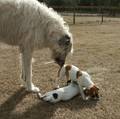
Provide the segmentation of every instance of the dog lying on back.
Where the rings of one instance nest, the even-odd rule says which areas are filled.
[[[69,82],[77,82],[79,86],[80,92],[83,99],[84,100],[85,100],[89,97],[95,99],[99,99],[99,88],[95,85],[91,79],[90,75],[86,72],[84,71],[79,71],[81,70],[77,67],[73,65],[64,65],[61,69],[59,73],[59,79],[64,79],[66,76],[67,81],[67,85]],[[84,89],[85,87],[85,91]]]
[[[55,90],[48,92],[43,95],[42,96],[39,92],[38,95],[38,96],[41,100],[53,103],[56,103],[60,101],[66,101],[72,99],[72,98],[80,93],[79,87],[77,83],[75,82],[71,82],[69,85],[61,88],[59,88]]]

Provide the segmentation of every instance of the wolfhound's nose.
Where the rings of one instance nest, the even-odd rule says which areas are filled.
[[[69,45],[70,43],[70,39],[66,39],[65,45]]]

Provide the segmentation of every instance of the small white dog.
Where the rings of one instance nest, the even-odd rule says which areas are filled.
[[[65,76],[67,80],[67,83],[72,81],[73,83],[73,81],[78,83],[81,95],[84,101],[85,100],[87,99],[86,96],[89,97],[93,97],[91,98],[98,99],[99,97],[98,92],[99,88],[95,85],[91,79],[90,75],[86,72],[84,71],[79,71],[81,70],[77,67],[73,65],[64,65],[61,69],[59,73],[59,79],[64,79]],[[85,87],[85,91],[84,89]]]
[[[55,90],[48,92],[43,95],[42,95],[39,93],[38,92],[38,97],[43,100],[48,102],[55,103],[59,102],[60,101],[66,101],[71,99],[78,94],[79,94],[79,90],[80,92],[78,84],[75,82],[71,82],[69,85]]]

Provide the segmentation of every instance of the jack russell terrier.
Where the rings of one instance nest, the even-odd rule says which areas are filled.
[[[73,81],[78,83],[80,91],[80,93],[84,101],[85,100],[89,98],[87,97],[95,99],[99,99],[99,88],[95,85],[91,79],[90,75],[86,72],[84,71],[79,71],[81,70],[77,67],[73,65],[64,65],[59,72],[59,79],[57,80],[64,79],[66,76],[67,81],[67,85],[69,82],[73,82]]]
[[[48,92],[43,95],[42,96],[39,92],[38,95],[38,96],[41,100],[53,103],[56,103],[60,101],[66,101],[72,99],[72,98],[80,93],[79,87],[77,83],[75,82],[71,82],[69,85],[61,88],[59,88],[55,90]]]

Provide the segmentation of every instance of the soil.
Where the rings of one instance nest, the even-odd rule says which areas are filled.
[[[88,71],[92,77],[93,80],[100,89],[100,100],[98,101],[88,100],[90,101],[83,101],[80,96],[78,96],[69,101],[65,102],[60,102],[56,104],[50,104],[46,102],[39,100],[36,94],[26,92],[24,88],[20,87],[19,74],[20,76],[19,57],[19,52],[18,48],[5,45],[5,44],[0,43],[0,119],[120,119],[120,22],[106,22],[102,24],[97,23],[87,24],[82,24],[70,25],[70,29],[73,34],[74,40],[74,51],[73,55],[69,55],[67,58],[66,63],[72,64],[77,66],[82,70]],[[55,80],[57,76],[58,65],[53,63],[51,64],[46,64],[44,63],[51,60],[51,58],[49,49],[44,49],[39,51],[35,51],[34,54],[35,61],[33,64],[33,81],[40,89],[42,93],[52,90],[55,86]],[[65,84],[65,81],[60,82]]]

